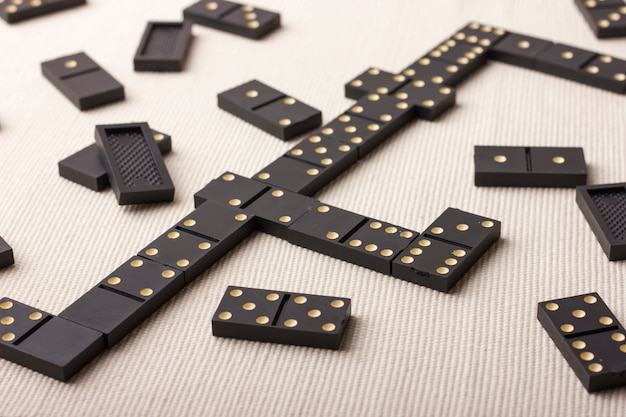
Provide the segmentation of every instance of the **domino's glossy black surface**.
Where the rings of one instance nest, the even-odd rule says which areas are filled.
[[[224,253],[243,240],[256,229],[256,223],[254,217],[249,215],[247,212],[236,207],[232,207],[221,204],[217,202],[208,201],[186,216],[174,227],[218,243],[212,248],[212,253],[221,257]]]
[[[254,110],[254,116],[257,120],[254,125],[267,132],[283,140],[290,140],[312,129],[319,127],[322,122],[322,115],[320,111],[302,102],[291,97],[285,97],[260,107]]]
[[[357,161],[357,151],[356,147],[332,138],[314,133],[314,134],[304,139],[285,154],[285,156],[296,159],[301,160],[323,167],[329,167],[339,165],[344,165],[345,169]]]
[[[317,132],[312,135],[327,136],[345,142],[357,147],[358,154],[358,158],[361,159],[377,146],[385,140],[398,129],[398,126],[389,124],[377,123],[355,115],[342,114],[324,126]]]
[[[585,84],[621,94],[626,93],[626,61],[605,55],[602,55],[595,58],[581,69],[581,82]]]
[[[134,71],[159,71],[178,72],[182,71],[192,38],[191,29],[192,24],[190,20],[182,22],[148,22],[147,26],[134,57]]]
[[[41,63],[42,74],[73,103],[79,110],[85,110],[125,99],[124,87],[115,79],[85,54],[81,52]]]
[[[120,205],[162,202],[172,201],[174,197],[174,186],[163,160],[162,156],[147,123],[134,123],[130,124],[110,125],[97,125],[95,139],[112,188]]]
[[[372,121],[376,123],[393,125],[398,127],[403,125],[413,118],[413,108],[406,102],[401,100],[394,96],[380,95],[376,93],[372,93],[365,96],[358,100],[347,112],[351,116],[358,116]]]
[[[0,16],[9,23],[13,23],[40,16],[76,6],[86,4],[86,0],[34,0],[30,1],[14,1],[9,4],[4,4],[0,6]]]
[[[13,300],[3,298],[0,302],[0,321],[3,321],[0,339],[0,357],[61,381],[67,381],[97,355],[105,349],[104,337],[101,333],[62,318],[56,317]]]
[[[574,187],[586,184],[587,176],[586,165],[582,148],[522,147],[507,147],[475,146],[474,150],[475,170],[475,186],[552,187]]]
[[[580,209],[610,261],[626,259],[626,227],[623,220],[626,216],[626,183],[608,184],[576,187],[576,201]]]
[[[435,84],[441,85],[452,86],[456,85],[469,75],[473,71],[469,70],[464,70],[454,64],[434,58],[424,56],[413,63],[401,72],[412,79],[416,79],[427,80]]]
[[[351,300],[346,298],[283,292],[259,289],[229,286],[218,307],[212,321],[214,336],[235,338],[240,339],[332,349],[339,349],[351,312]]]
[[[520,34],[513,33],[509,33],[495,45],[490,47],[488,54],[489,58],[498,61],[504,62],[509,64],[526,68],[533,69],[535,65],[535,58],[539,55],[546,49],[554,45],[553,42]]]
[[[436,58],[441,60],[458,66],[463,73],[470,73],[476,70],[486,63],[487,55],[487,47],[468,43],[464,41],[458,41],[454,39],[448,39],[428,53],[427,56],[431,58]]]
[[[275,187],[309,196],[317,191],[334,179],[337,175],[329,168],[322,167],[300,160],[292,158],[283,155],[264,168],[252,178]]]
[[[626,36],[626,3],[621,0],[598,0],[594,1],[584,0],[574,0],[590,27],[598,38],[603,38],[622,37]]]
[[[59,162],[58,165],[60,176],[95,191],[100,191],[110,186],[107,172],[102,161],[96,144],[92,144]],[[162,155],[168,154],[171,150],[171,136],[151,129],[154,139]]]
[[[536,70],[563,78],[579,82],[584,82],[584,73],[580,70],[594,59],[598,55],[596,53],[577,48],[567,45],[557,43],[552,46],[545,49],[536,57],[535,66]]]
[[[476,22],[471,22],[464,27],[458,30],[452,38],[458,42],[465,42],[474,45],[486,48],[491,47],[499,42],[507,32],[500,28],[496,28],[488,25],[480,24]]]
[[[366,223],[368,219],[364,216],[321,203],[313,207],[297,220],[289,227],[289,233],[286,238],[292,243],[318,252],[342,259],[343,253],[341,250],[341,244],[345,242],[353,233]]]
[[[248,178],[230,172],[226,172],[218,178],[213,180],[200,190],[194,194],[194,203],[196,208],[206,201],[213,201],[234,207],[244,208],[253,201],[268,190],[269,186]]]
[[[391,275],[391,261],[410,244],[420,234],[414,231],[405,229],[385,222],[374,220],[370,220],[364,224],[351,235],[348,240],[344,241],[342,251],[343,255],[341,259],[379,272],[384,274]]]
[[[371,93],[375,93],[383,95],[391,94],[409,80],[402,74],[395,74],[375,68],[370,68],[345,85],[345,97],[357,100],[366,95]]]
[[[0,268],[6,267],[14,264],[14,260],[13,251],[9,244],[0,236]]]
[[[499,221],[487,218],[452,208],[448,208],[417,238],[401,253],[394,260],[392,264],[392,275],[398,278],[444,292],[449,291],[456,283],[489,248],[500,236],[501,225]]]
[[[253,6],[241,4],[223,0],[215,0],[211,1],[203,0],[190,6],[183,11],[184,18],[192,21],[195,23],[253,39],[259,39],[280,26],[280,15],[277,13],[257,8]]]
[[[284,97],[285,94],[257,80],[252,80],[238,86],[218,94],[218,107],[219,107],[245,120],[251,114],[253,110]]]
[[[258,226],[261,231],[280,237],[287,239],[289,232],[288,227],[314,206],[320,204],[317,200],[300,194],[277,188],[272,188],[249,205],[246,209],[246,211],[253,214],[257,219]]]
[[[456,90],[452,87],[444,86],[446,85],[435,84],[428,80],[414,79],[396,92],[394,97],[409,104],[414,110],[414,116],[427,120],[434,120],[447,110],[455,105],[456,99]]]
[[[626,385],[626,332],[619,322],[597,293],[591,293],[538,303],[537,318],[576,374],[585,388],[590,392]]]
[[[98,331],[104,334],[107,347],[113,346],[157,309],[170,299],[185,285],[184,274],[180,271],[143,258],[133,257],[110,274],[96,286],[81,297],[59,314],[58,316]]]

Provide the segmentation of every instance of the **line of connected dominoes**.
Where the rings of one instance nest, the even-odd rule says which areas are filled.
[[[454,209],[447,209],[423,234],[324,204],[308,196],[321,188],[415,116],[431,120],[454,104],[455,91],[452,87],[481,65],[493,47],[516,35],[486,26],[472,23],[397,75],[371,69],[350,83],[345,91],[359,102],[262,170],[251,179],[228,173],[213,181],[195,195],[196,209],[140,251],[56,317],[8,299],[0,301],[1,321],[0,356],[60,380],[67,380],[104,349],[113,345],[151,313],[257,228],[299,245],[403,279],[444,291],[448,290],[477,260],[500,235],[500,222]],[[523,55],[527,61],[529,48],[518,42],[519,51],[514,47],[509,56]],[[542,53],[558,46],[554,45],[536,52],[533,61],[539,63]],[[291,334],[282,342],[299,343]],[[287,326],[281,333],[300,330]]]

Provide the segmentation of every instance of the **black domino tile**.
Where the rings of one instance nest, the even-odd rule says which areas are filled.
[[[626,36],[626,3],[622,0],[609,0],[605,1],[599,0],[594,1],[584,0],[574,0],[581,13],[593,31],[597,38],[604,38],[621,37]]]
[[[458,42],[464,42],[473,45],[480,46],[486,48],[491,47],[496,44],[506,35],[506,31],[500,28],[495,28],[491,26],[482,24],[475,22],[471,22],[455,33],[452,38]]]
[[[283,140],[290,140],[312,129],[319,127],[322,122],[322,115],[320,111],[302,102],[291,97],[285,97],[265,105],[254,110],[253,115],[258,121],[253,124],[263,130]]]
[[[234,207],[239,207],[244,208],[253,201],[268,190],[269,186],[248,178],[230,172],[226,172],[218,178],[213,180],[200,190],[194,194],[194,203],[196,208],[206,201],[213,201]]]
[[[403,74],[412,79],[417,79],[426,80],[439,85],[454,86],[472,73],[471,69],[464,69],[455,64],[444,61],[436,58],[432,58],[427,55],[419,59],[402,71]]]
[[[375,93],[383,95],[387,94],[391,94],[409,80],[402,74],[395,74],[375,68],[370,68],[356,77],[351,81],[345,85],[345,97],[357,100],[366,95],[371,93]]]
[[[173,201],[175,189],[160,152],[147,123],[134,123],[130,124],[110,125],[97,125],[95,139],[110,182],[115,195],[120,205]]]
[[[415,116],[427,120],[434,120],[447,110],[455,105],[456,99],[456,90],[452,87],[444,86],[446,85],[435,84],[428,80],[414,79],[395,93],[395,97],[413,107]]]
[[[249,205],[245,210],[255,215],[257,218],[259,230],[269,234],[287,239],[289,232],[288,227],[313,207],[319,205],[318,201],[314,199],[300,194],[277,188],[272,188]]]
[[[452,208],[448,209],[402,252],[392,261],[392,276],[447,293],[478,260],[500,236],[501,222]]]
[[[406,102],[401,100],[394,96],[382,95],[375,93],[371,93],[358,100],[347,112],[351,116],[358,116],[370,120],[375,123],[386,124],[397,126],[401,126],[412,119],[413,111],[412,107]]]
[[[58,165],[60,176],[95,191],[100,191],[110,186],[107,172],[100,157],[96,144],[92,144],[59,162]],[[171,136],[151,129],[151,132],[161,154],[164,155],[171,151]]]
[[[503,186],[526,187],[574,187],[586,184],[587,176],[586,165],[582,148],[548,147],[515,147],[475,146],[474,152],[475,166],[475,174],[474,181],[476,186]]]
[[[347,261],[376,271],[384,274],[391,275],[391,261],[410,244],[419,234],[418,232],[399,227],[388,223],[376,220],[370,220],[354,232],[348,240],[344,241],[342,251],[344,254],[341,258]]]
[[[257,80],[252,80],[243,84],[218,94],[218,106],[223,109],[245,120],[250,121],[245,117],[249,118],[253,110],[272,102],[285,97],[285,94]]]
[[[202,0],[186,8],[183,12],[184,18],[190,20],[194,23],[235,34],[253,39],[260,39],[280,26],[280,15],[274,12],[228,1],[222,0]]]
[[[147,26],[134,57],[134,71],[151,71],[178,72],[182,71],[192,38],[191,29],[192,25],[191,21],[186,21],[182,22],[148,22]]]
[[[528,69],[533,69],[535,65],[535,58],[539,55],[546,49],[554,45],[553,42],[520,34],[512,33],[508,33],[502,40],[495,45],[489,48],[488,58]]]
[[[124,87],[115,79],[85,54],[81,52],[41,63],[42,74],[78,108],[84,110],[119,101],[125,98]]]
[[[478,45],[473,45],[466,42],[460,41],[453,39],[448,39],[428,53],[427,56],[431,58],[436,58],[449,63],[457,65],[463,72],[472,72],[476,70],[486,63],[488,48]]]
[[[0,268],[6,267],[14,264],[14,258],[13,251],[10,245],[0,236]]]
[[[98,331],[104,334],[107,347],[112,347],[185,286],[184,273],[143,258],[133,257],[110,274],[92,289],[82,296],[58,315],[63,318]]]
[[[255,218],[247,214],[247,212],[236,207],[232,207],[221,204],[217,202],[209,201],[202,205],[186,216],[176,225],[176,229],[182,230],[210,240],[218,242],[211,251],[214,256],[221,256],[252,233],[256,228]]]
[[[536,57],[535,66],[536,70],[570,80],[584,83],[586,73],[580,70],[594,59],[598,55],[596,53],[584,50],[567,45],[557,43],[552,46],[545,49]]]
[[[67,381],[95,357],[105,349],[104,335],[99,332],[64,319],[60,317],[56,317],[13,300],[2,298],[0,302],[1,327],[0,346],[0,357],[61,381]]]
[[[285,154],[285,156],[296,159],[305,161],[323,167],[329,167],[338,164],[345,164],[349,166],[357,161],[357,156],[356,147],[325,136],[315,134],[306,138],[296,145]]]
[[[215,313],[212,322],[214,336],[330,349],[339,350],[351,313],[351,300],[347,298],[284,292],[241,287],[229,286],[226,291]]]
[[[328,136],[347,143],[357,147],[359,160],[363,158],[377,146],[385,140],[399,128],[399,126],[388,124],[373,122],[358,116],[346,114],[342,114],[321,128],[318,132],[312,135]]]
[[[609,184],[585,186],[579,186],[576,190],[576,202],[590,226],[601,246],[610,261],[626,259],[626,226],[623,220],[626,216],[626,183],[619,183],[615,184]]]
[[[625,330],[597,293],[590,293],[572,297],[540,302],[537,309],[537,318],[567,361],[585,388],[590,392],[602,390],[626,385],[626,339]]]
[[[334,174],[333,170],[290,157],[282,156],[277,159],[264,168],[253,177],[254,179],[275,187],[309,196],[317,191],[334,179],[337,175]]]
[[[289,232],[287,239],[292,243],[336,258],[343,259],[342,244],[348,240],[353,233],[366,223],[369,220],[364,216],[335,207],[320,203],[313,207],[297,220],[289,227]]]
[[[14,23],[28,19],[52,13],[75,6],[86,4],[86,0],[33,0],[27,1],[23,1],[1,2],[0,7],[0,16],[9,23]]]
[[[586,84],[621,94],[626,93],[626,61],[609,56],[603,55],[595,58],[582,68],[583,75],[581,81]]]

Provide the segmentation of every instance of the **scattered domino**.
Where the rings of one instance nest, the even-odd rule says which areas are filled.
[[[582,148],[519,147],[498,146],[475,146],[474,150],[475,170],[474,182],[476,186],[503,186],[526,187],[573,187],[586,184],[587,172],[584,156]]]
[[[214,336],[329,349],[339,350],[351,313],[351,300],[347,298],[285,292],[230,286],[229,285],[213,317],[212,324]]]
[[[252,81],[218,94],[218,106],[223,109],[267,132],[283,140],[289,140],[305,132],[321,125],[322,116],[320,111],[256,80]]]
[[[14,260],[13,251],[11,247],[1,236],[0,238],[0,268],[6,267],[14,264]]]
[[[165,202],[173,201],[174,195],[174,186],[165,165],[161,154],[147,123],[130,123],[132,124],[109,125],[97,125],[95,139],[112,188],[120,205]]]
[[[134,58],[134,67],[135,71],[161,71],[178,72],[182,71],[192,38],[191,29],[192,24],[189,20],[182,22],[149,22],[143,35]]]
[[[626,183],[619,183],[615,184],[608,184],[576,187],[576,201],[580,209],[610,261],[626,259],[626,231],[623,220],[626,215]]]
[[[79,110],[86,110],[125,99],[124,87],[115,79],[83,52],[44,62],[41,65],[43,75],[73,103]]]
[[[538,303],[537,317],[585,388],[590,392],[626,385],[626,332],[619,322],[597,293],[581,295]]]
[[[622,37],[626,36],[626,3],[622,0],[574,0],[577,6],[597,38],[603,38]]]
[[[214,1],[201,0],[185,9],[183,12],[184,18],[198,24],[253,39],[260,39],[280,26],[280,14],[251,6],[224,0],[212,0]]]
[[[14,23],[28,19],[52,13],[65,9],[80,5],[86,4],[86,0],[38,0],[20,1],[13,1],[9,4],[0,5],[0,16],[9,23]]]

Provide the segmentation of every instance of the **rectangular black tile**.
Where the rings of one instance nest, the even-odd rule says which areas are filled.
[[[0,236],[0,268],[9,266],[14,264],[14,258],[13,251],[10,245]]]
[[[580,70],[594,59],[598,55],[596,53],[577,48],[567,45],[557,43],[552,46],[545,49],[536,57],[535,65],[535,69],[542,72],[570,80],[580,82],[584,82],[584,72]]]
[[[267,191],[270,187],[257,181],[230,172],[226,172],[218,178],[213,180],[200,190],[194,194],[194,203],[196,208],[206,201],[213,201],[235,207],[244,208],[257,198]]]
[[[536,57],[540,55],[544,50],[553,46],[553,42],[520,34],[513,33],[509,33],[495,45],[489,48],[488,55],[490,59],[507,63],[513,65],[531,69],[535,68],[535,63]]]
[[[75,6],[86,4],[86,0],[31,0],[27,1],[15,0],[10,2],[0,5],[0,16],[9,23],[14,23],[28,19],[52,13]]]
[[[317,132],[313,133],[312,136],[318,135],[322,137],[327,136],[351,144],[357,148],[359,160],[364,157],[377,146],[384,141],[396,131],[401,126],[396,124],[377,123],[355,115],[342,114],[324,126]]]
[[[439,84],[435,84],[427,79],[420,79],[414,78],[413,80],[401,88],[394,94],[397,99],[407,103],[413,110],[415,116],[427,120],[434,120],[447,110],[455,105],[456,99],[456,92],[455,88]]]
[[[622,37],[626,36],[626,3],[622,0],[597,0],[593,1],[585,0],[574,0],[581,13],[587,22],[597,38],[605,38]]]
[[[383,95],[387,94],[391,94],[407,82],[408,80],[403,74],[395,74],[375,68],[370,68],[356,77],[351,81],[345,85],[345,97],[357,100],[368,94],[375,93]]]
[[[182,22],[148,22],[147,26],[139,45],[134,58],[134,67],[135,71],[161,71],[178,72],[182,71],[192,38],[191,29],[192,24],[189,20]]]

